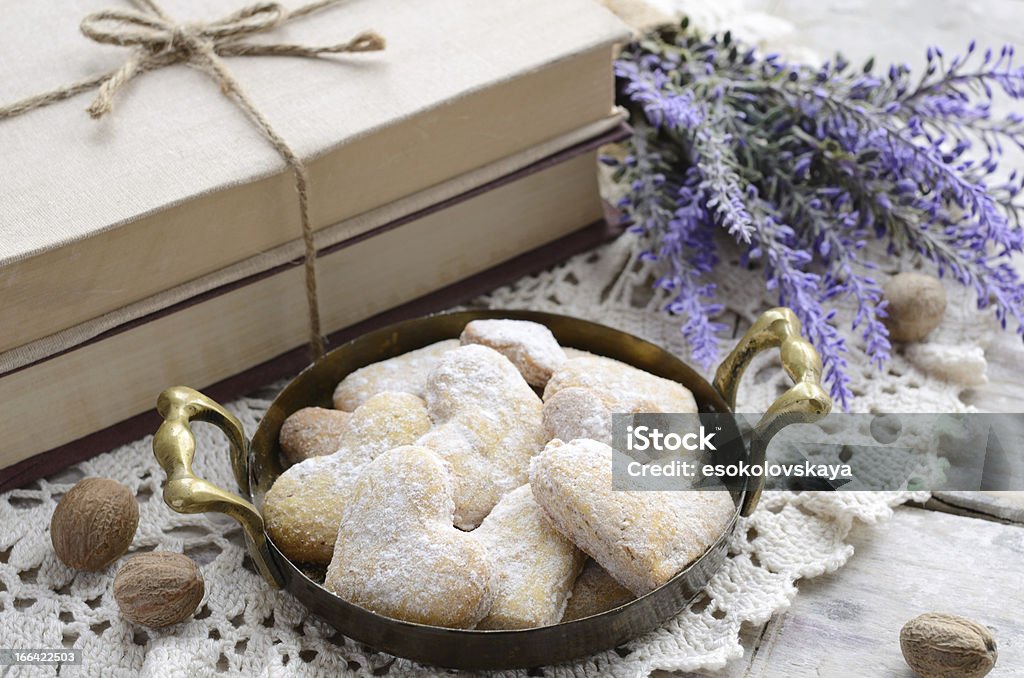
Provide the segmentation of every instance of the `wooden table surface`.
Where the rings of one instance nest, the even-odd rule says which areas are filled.
[[[915,675],[903,661],[897,635],[905,622],[923,612],[936,611],[965,615],[991,628],[998,644],[999,657],[991,678],[1024,676],[1024,591],[1021,580],[1024,573],[1024,525],[951,514],[924,508],[900,507],[891,521],[876,527],[859,527],[850,534],[855,553],[844,567],[834,574],[798,582],[799,592],[790,609],[773,617],[765,626],[744,628],[745,655],[718,673],[682,674],[655,673],[661,678],[671,676],[720,676],[726,678],[845,678],[849,677],[910,678]]]

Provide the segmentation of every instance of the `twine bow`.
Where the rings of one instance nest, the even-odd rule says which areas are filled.
[[[287,21],[337,4],[342,0],[320,0],[289,11],[277,2],[259,2],[240,9],[221,19],[203,23],[179,23],[170,18],[153,0],[134,0],[142,10],[120,9],[107,10],[88,15],[81,23],[82,34],[99,43],[132,48],[132,53],[118,69],[0,107],[0,121],[99,87],[98,92],[87,110],[92,117],[99,118],[112,110],[114,98],[125,85],[140,74],[175,64],[188,64],[208,74],[237,103],[264,135],[294,173],[305,254],[306,295],[309,311],[311,352],[314,359],[324,354],[324,342],[321,331],[316,280],[316,249],[309,215],[308,174],[305,165],[257,108],[228,70],[221,56],[293,56],[313,58],[328,54],[350,53],[383,50],[385,45],[384,39],[373,31],[362,32],[345,43],[318,47],[281,43],[245,42],[246,37],[271,30]]]

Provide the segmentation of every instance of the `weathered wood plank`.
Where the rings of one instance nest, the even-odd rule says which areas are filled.
[[[1024,591],[1020,584],[1024,570],[1024,526],[1004,524],[903,506],[889,524],[856,527],[850,538],[857,551],[845,567],[835,574],[802,582],[793,606],[762,627],[745,627],[742,639],[746,654],[717,673],[653,673],[653,678],[845,678],[852,675],[876,678],[914,678],[902,657],[897,639],[902,624],[925,611],[940,611],[964,615],[991,627],[999,647],[999,658],[991,678],[1024,676]]]
[[[1024,492],[938,492],[933,494],[933,499],[924,506],[929,509],[964,515],[974,515],[974,517],[989,518],[1000,521],[1024,524]]]
[[[1024,567],[1024,527],[910,508],[900,508],[891,522],[875,528],[858,528],[850,537],[857,551],[845,567],[833,575],[803,582],[791,609],[771,621],[745,673],[726,673],[749,678],[844,676],[852,675],[908,678],[913,675],[904,663],[898,644],[899,630],[906,621],[926,611],[945,611],[969,617],[991,627],[999,645],[1000,657],[991,677],[1024,675],[1024,591],[1020,588]]]

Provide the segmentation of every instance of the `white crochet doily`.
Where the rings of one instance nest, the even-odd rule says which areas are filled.
[[[256,574],[246,556],[240,528],[222,515],[177,515],[160,500],[162,476],[146,437],[22,489],[0,495],[0,648],[80,648],[85,659],[80,667],[64,667],[59,675],[185,677],[225,674],[243,676],[329,675],[435,676],[441,671],[382,654],[345,638],[310,613],[289,594],[274,591]],[[837,570],[854,552],[845,538],[855,522],[874,523],[889,517],[893,506],[918,496],[905,493],[766,494],[752,517],[741,521],[730,546],[732,555],[697,603],[660,629],[619,648],[576,663],[541,669],[546,676],[642,676],[655,669],[692,671],[717,668],[744,654],[739,638],[742,623],[761,624],[788,605],[797,592],[795,581]],[[141,519],[131,552],[158,549],[185,553],[201,564],[207,595],[195,618],[160,632],[136,626],[122,619],[111,592],[117,564],[100,573],[78,573],[60,564],[51,548],[48,527],[56,503],[75,481],[87,476],[104,476],[120,481],[135,491],[141,503]],[[678,321],[659,312],[665,301],[650,291],[648,269],[636,260],[634,238],[625,236],[617,242],[568,261],[556,269],[493,292],[478,305],[553,311],[599,321],[648,339],[680,355],[687,356]],[[984,379],[984,339],[993,335],[991,320],[972,311],[973,302],[962,292],[951,289],[947,319],[926,344],[895,354],[886,375],[869,368],[856,338],[847,332],[856,411],[960,412],[969,409],[956,395],[965,387]],[[723,264],[717,281],[726,311],[722,320],[734,324],[737,338],[760,312],[775,304],[758,273]],[[776,354],[767,353],[754,360],[739,394],[741,411],[761,411],[788,386]],[[234,488],[225,438],[212,426],[197,424],[198,453],[194,470],[222,487]],[[729,23],[770,39],[785,34],[785,27],[742,13],[741,1],[685,3],[696,19],[706,9],[706,24]],[[252,434],[273,393],[242,399],[228,405]],[[50,676],[55,668],[18,666],[9,668],[8,676]],[[836,320],[844,328],[849,314]]]

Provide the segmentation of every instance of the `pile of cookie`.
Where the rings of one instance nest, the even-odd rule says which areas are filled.
[[[493,629],[531,628],[581,618],[614,608],[663,584],[700,555],[719,537],[734,513],[732,499],[724,492],[625,492],[612,490],[611,413],[616,412],[697,412],[693,395],[684,387],[615,360],[560,346],[547,328],[534,322],[499,319],[469,322],[458,340],[447,340],[356,370],[338,384],[333,397],[335,409],[307,408],[294,413],[281,426],[280,447],[290,465],[266,494],[261,508],[271,540],[292,562],[326,566],[325,587],[342,598],[387,617],[443,627]]]

